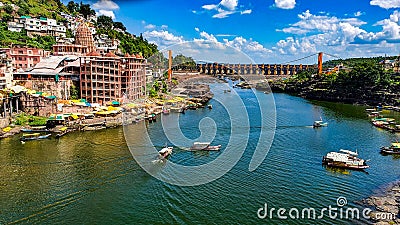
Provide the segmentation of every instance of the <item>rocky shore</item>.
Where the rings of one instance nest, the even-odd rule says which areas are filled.
[[[400,105],[400,89],[398,85],[385,87],[370,85],[372,86],[359,86],[351,84],[345,85],[334,85],[321,79],[315,78],[310,80],[302,82],[296,81],[275,80],[270,83],[271,90],[274,92],[281,92],[290,94],[305,98],[305,99],[338,102],[353,104],[367,105],[374,106],[381,104],[382,105],[387,105],[396,106]]]
[[[370,208],[371,208],[372,212],[370,214],[371,220],[373,224],[380,225],[385,225],[400,224],[400,216],[399,212],[400,206],[400,181],[396,181],[388,186],[382,193],[369,197],[360,203]]]

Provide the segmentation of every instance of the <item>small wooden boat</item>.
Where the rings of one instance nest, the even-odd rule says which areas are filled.
[[[203,150],[206,151],[219,151],[221,147],[221,145],[213,146],[210,145],[210,142],[194,142],[192,146],[191,145],[190,150],[195,151]]]
[[[33,133],[42,132],[49,132],[50,130],[46,128],[48,127],[44,126],[33,126],[30,128],[25,128],[21,129],[21,131],[26,133],[35,132]]]
[[[357,157],[359,153],[348,150],[341,149],[339,152],[330,152],[325,156],[323,157],[322,161],[323,165],[325,165],[333,167],[351,169],[357,170],[361,170],[369,168],[370,167],[366,164],[367,160],[364,160]]]
[[[59,138],[70,132],[70,130],[68,130],[68,127],[61,127],[57,133],[55,137],[58,138]]]
[[[380,152],[382,154],[393,154],[400,155],[400,143],[396,142],[395,143],[391,143],[391,146],[389,147],[384,147],[386,146],[381,147]]]
[[[36,140],[46,139],[50,137],[52,135],[50,134],[41,135],[40,133],[30,133],[28,134],[23,134],[22,138],[21,136],[21,141],[25,141]]]
[[[197,104],[191,103],[193,104],[190,104],[186,107],[189,109],[196,110],[197,108]]]
[[[165,114],[169,114],[170,112],[170,110],[168,109],[163,109],[162,113]]]
[[[326,122],[324,122],[321,120],[317,121],[314,121],[313,126],[315,128],[320,127],[324,127],[328,126],[328,123]]]
[[[169,147],[167,146],[165,147],[158,152],[160,156],[161,157],[165,159],[166,158],[170,155],[172,154],[173,147]]]
[[[156,122],[156,116],[153,112],[152,114],[148,115],[146,119],[147,120],[151,123],[152,122]]]
[[[368,116],[371,117],[377,117],[381,114],[377,111],[373,111],[369,113]]]

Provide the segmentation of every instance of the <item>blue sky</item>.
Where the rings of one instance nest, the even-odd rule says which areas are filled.
[[[256,63],[282,63],[316,53],[320,51],[346,58],[351,57],[365,57],[383,55],[400,55],[400,0],[297,0],[172,0],[165,1],[157,0],[133,0],[129,1],[107,0],[94,1],[90,2],[98,14],[104,14],[114,17],[116,21],[122,21],[127,27],[129,32],[136,34],[142,33],[146,39],[157,44],[161,50],[169,46],[194,41],[208,41],[218,46],[222,45],[232,47],[249,56]],[[196,48],[193,44],[189,48]]]

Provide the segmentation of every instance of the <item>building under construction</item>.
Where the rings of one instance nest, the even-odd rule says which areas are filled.
[[[135,100],[145,96],[146,88],[146,79],[145,72],[146,60],[139,55],[131,56],[127,54],[123,57],[119,57],[112,53],[108,53],[103,56],[96,52],[92,52],[80,58],[80,83],[81,97],[90,102],[96,102],[101,104],[105,104],[112,101],[125,102]]]

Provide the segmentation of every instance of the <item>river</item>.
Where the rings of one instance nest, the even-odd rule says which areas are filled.
[[[248,168],[260,130],[260,117],[254,116],[250,117],[250,137],[242,158],[228,173],[216,180],[203,185],[185,187],[168,184],[158,180],[147,174],[134,160],[125,142],[123,128],[71,133],[61,138],[21,143],[18,136],[0,140],[0,224],[29,224],[33,223],[48,224],[256,224],[264,223],[287,224],[364,224],[364,220],[332,219],[327,216],[312,221],[305,219],[279,219],[276,215],[262,219],[258,218],[257,211],[267,203],[268,208],[314,208],[318,210],[330,205],[337,206],[336,198],[345,197],[347,201],[346,207],[363,207],[355,203],[372,194],[390,182],[400,179],[400,158],[379,155],[379,147],[388,144],[396,139],[398,135],[374,128],[365,116],[364,107],[324,102],[312,102],[285,94],[274,94],[277,116],[275,137],[267,157],[256,170],[250,172]],[[340,148],[358,150],[361,158],[368,159],[370,167],[366,172],[328,169],[321,165],[322,156],[331,151],[336,151]],[[218,126],[225,126],[224,109],[221,104],[212,99],[213,109],[189,110],[178,118],[185,137],[192,138],[199,136],[198,122],[205,117],[211,117]],[[223,146],[222,152],[199,153],[189,152],[182,148],[176,148],[169,161],[186,165],[199,165],[212,161],[225,151],[230,129],[217,129],[215,140]],[[162,135],[160,117],[157,122],[145,125],[154,144],[160,149],[167,140]],[[255,116],[259,109],[253,106],[255,97],[250,90],[237,90],[250,114]],[[328,121],[329,127],[314,129],[309,125],[320,117]],[[142,124],[132,124],[129,128],[138,139],[143,135]],[[264,93],[258,93],[258,97],[262,102]]]

